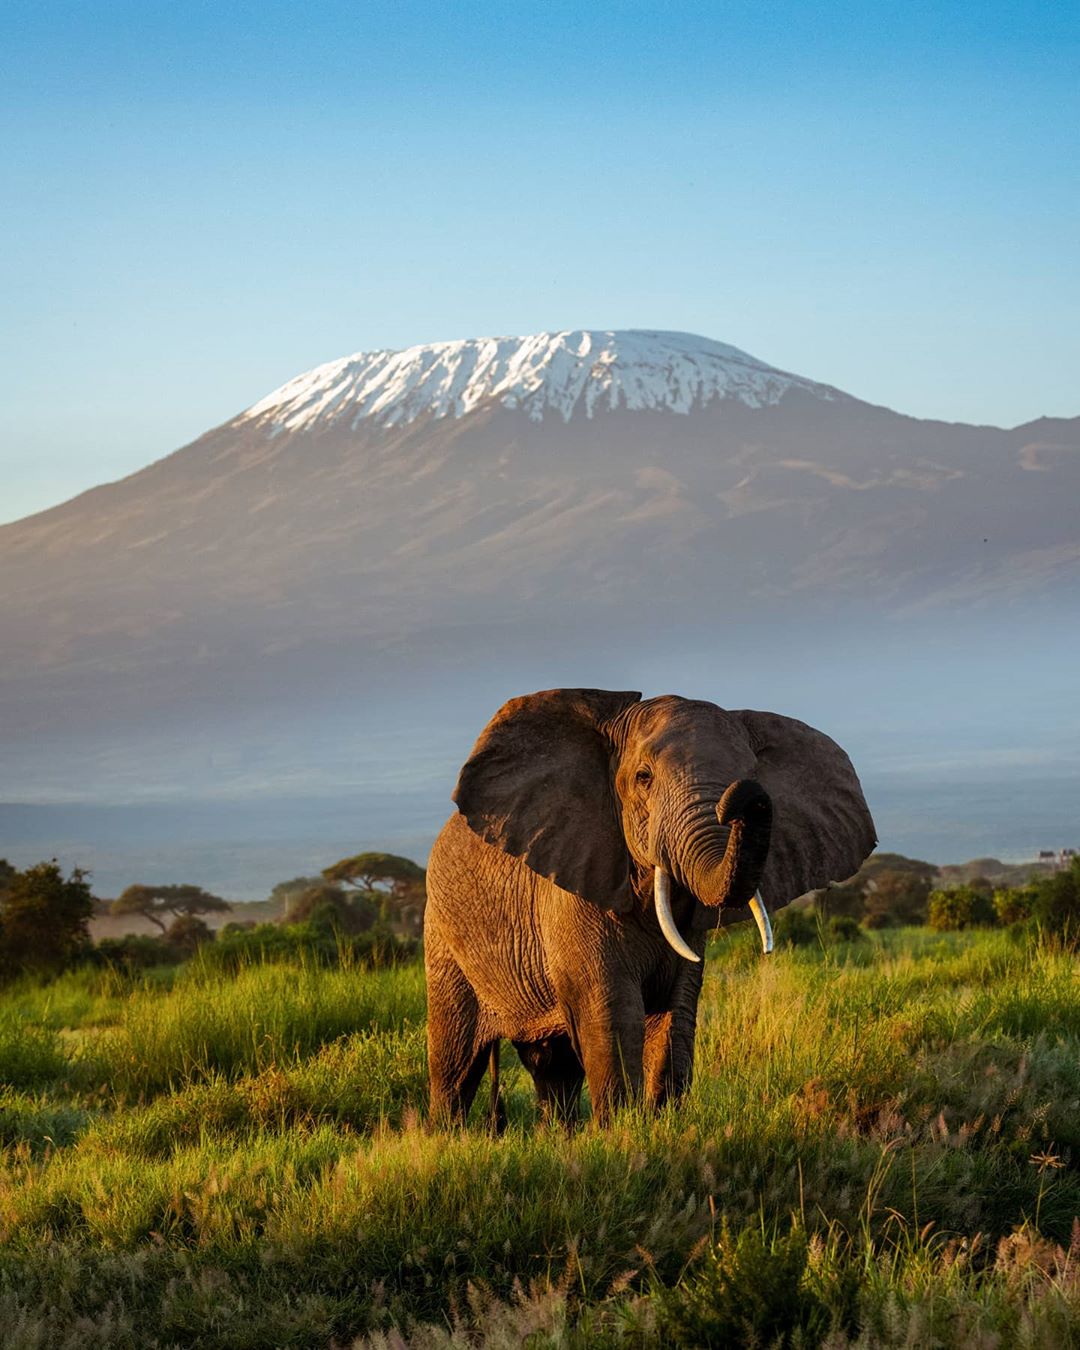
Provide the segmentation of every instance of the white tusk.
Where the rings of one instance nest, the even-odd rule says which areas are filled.
[[[763,945],[763,952],[767,954],[773,951],[773,936],[768,913],[760,890],[758,890],[750,901],[749,906],[757,925]]]
[[[654,898],[657,917],[662,933],[671,947],[681,956],[693,962],[699,962],[700,958],[683,939],[679,932],[673,917],[670,905],[670,878],[663,868],[656,866],[654,874]]]

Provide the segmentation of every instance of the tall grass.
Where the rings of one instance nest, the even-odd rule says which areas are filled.
[[[366,1336],[376,1345],[543,1344],[719,1343],[1057,1345],[1080,1339],[1080,1248],[1072,1233],[1080,1207],[1080,975],[1070,957],[1021,948],[997,934],[930,936],[920,933],[755,959],[748,935],[722,938],[710,961],[701,1011],[695,1084],[684,1106],[652,1116],[629,1108],[610,1129],[567,1132],[538,1126],[529,1085],[509,1050],[503,1055],[510,1124],[507,1134],[429,1132],[424,1125],[423,972],[416,966],[378,973],[268,964],[226,976],[193,967],[166,988],[145,982],[14,991],[0,999],[0,1023],[26,1050],[9,1058],[24,1080],[0,1099],[0,1342],[6,1345],[328,1345]],[[759,1266],[764,1296],[747,1294],[747,1263]]]
[[[168,990],[157,994],[144,989],[128,1002],[116,1024],[82,1044],[72,1064],[80,1083],[107,1085],[118,1097],[137,1098],[220,1077],[231,1078],[285,1064],[295,1064],[325,1044],[360,1028],[370,1033],[391,1033],[423,1021],[425,1004],[423,973],[418,965],[377,972],[329,969],[313,964],[260,964],[232,973],[209,977],[197,965]]]

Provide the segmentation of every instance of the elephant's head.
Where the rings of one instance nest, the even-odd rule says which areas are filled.
[[[568,689],[546,691],[511,700],[490,720],[462,771],[453,797],[470,827],[488,842],[519,858],[564,889],[620,912],[651,890],[661,928],[674,949],[690,959],[698,959],[679,934],[669,906],[672,879],[708,908],[752,906],[767,951],[772,944],[765,903],[780,906],[810,890],[853,875],[875,844],[874,826],[853,767],[844,751],[827,736],[796,720],[762,712],[724,710],[711,703],[667,696],[642,701],[639,693]]]

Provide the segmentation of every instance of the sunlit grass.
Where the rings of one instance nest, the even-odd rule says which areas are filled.
[[[416,965],[376,973],[327,968],[312,965],[266,964],[207,979],[196,967],[163,991],[140,990],[127,1003],[115,1025],[79,1045],[73,1056],[73,1070],[80,1083],[104,1086],[118,1096],[137,1099],[221,1076],[229,1078],[298,1062],[328,1043],[359,1029],[372,1033],[394,1033],[423,1021],[425,1001],[422,969]]]
[[[403,1327],[417,1344],[482,1344],[633,1344],[716,1343],[717,1330],[749,1317],[761,1337],[773,1317],[737,1292],[749,1252],[778,1283],[805,1291],[777,1301],[800,1344],[1062,1345],[1080,1337],[1080,1252],[1071,1245],[1080,1194],[1080,975],[1072,958],[1021,947],[1002,934],[933,936],[919,931],[756,959],[749,934],[718,939],[703,993],[695,1084],[684,1106],[653,1116],[629,1109],[607,1131],[540,1128],[527,1081],[508,1047],[502,1057],[511,1128],[499,1139],[485,1132],[479,1107],[468,1133],[429,1133],[424,1122],[424,986],[418,965],[378,973],[271,964],[220,976],[194,966],[168,982],[84,974],[0,994],[0,1064],[9,1084],[0,1097],[0,1319],[5,1345],[126,1344],[327,1345]]]

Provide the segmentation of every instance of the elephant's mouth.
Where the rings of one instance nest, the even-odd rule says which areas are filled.
[[[771,836],[772,803],[765,789],[749,778],[730,784],[715,807],[711,825],[703,813],[703,803],[697,802],[680,834],[683,847],[673,851],[671,867],[680,882],[702,903],[713,909],[748,904],[758,927],[765,954],[773,949],[771,925],[760,887]],[[668,869],[662,865],[655,868],[653,892],[658,923],[666,940],[684,959],[700,960],[680,935],[671,910],[671,879]]]

